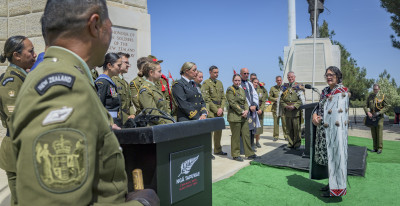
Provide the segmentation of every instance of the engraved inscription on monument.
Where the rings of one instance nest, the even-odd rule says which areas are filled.
[[[108,52],[112,52],[116,53],[121,52],[130,54],[130,56],[129,61],[131,66],[130,69],[129,73],[133,73],[136,74],[137,72],[136,64],[137,58],[137,30],[129,28],[121,27],[117,26],[113,26],[112,29],[112,39],[109,47]]]

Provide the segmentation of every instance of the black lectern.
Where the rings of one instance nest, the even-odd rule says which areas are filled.
[[[224,118],[212,118],[210,119],[193,121],[181,122],[170,124],[139,128],[117,130],[115,133],[122,147],[125,160],[126,170],[129,180],[128,191],[133,191],[132,172],[134,169],[139,168],[143,170],[143,177],[144,187],[154,189],[157,193],[160,199],[161,205],[212,205],[211,134],[212,131],[220,130],[225,128]]]
[[[299,107],[299,109],[304,109],[305,111],[304,117],[305,127],[305,149],[303,155],[303,157],[309,157],[310,155],[310,146],[311,138],[313,137],[312,130],[312,112],[315,107],[318,103],[318,102],[316,103],[306,104]]]

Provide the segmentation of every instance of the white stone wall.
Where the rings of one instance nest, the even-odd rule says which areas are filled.
[[[44,51],[44,42],[41,33],[40,19],[43,13],[47,0],[0,0],[0,52],[3,52],[5,42],[10,36],[21,35],[27,36],[33,43],[37,54]],[[114,25],[132,28],[138,30],[138,45],[137,52],[138,56],[146,56],[151,53],[150,28],[150,16],[148,15],[147,4],[147,0],[108,0],[107,2],[109,9],[110,17]],[[131,62],[132,68],[128,75],[130,80],[137,75],[136,62]],[[0,64],[0,73],[4,72],[9,62]]]

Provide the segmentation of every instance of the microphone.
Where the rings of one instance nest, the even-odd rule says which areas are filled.
[[[311,89],[315,92],[317,92],[320,96],[320,93],[318,89],[314,87],[311,87],[313,86],[309,84],[305,84],[305,88],[307,89]]]

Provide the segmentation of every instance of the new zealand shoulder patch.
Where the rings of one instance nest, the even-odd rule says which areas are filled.
[[[14,78],[12,77],[8,77],[10,78],[6,78],[2,83],[3,87],[4,86],[8,83],[10,82],[14,82]]]
[[[57,85],[61,85],[70,88],[72,88],[73,85],[75,80],[75,77],[69,74],[63,73],[55,73],[47,75],[43,78],[36,84],[35,89],[38,93],[38,94],[43,95],[47,90],[53,86]]]
[[[83,133],[77,130],[65,128],[51,130],[40,135],[35,139],[34,146],[34,156],[33,154],[35,172],[38,180],[43,188],[50,192],[57,193],[65,193],[73,191],[81,187],[87,179],[88,173],[88,157],[87,140]]]

